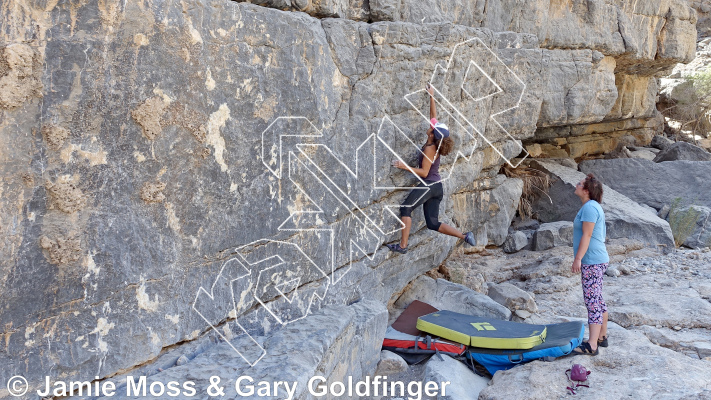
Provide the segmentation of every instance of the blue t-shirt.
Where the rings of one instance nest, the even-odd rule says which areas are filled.
[[[592,235],[587,251],[582,259],[582,264],[599,264],[609,262],[609,256],[606,250],[605,241],[606,231],[604,211],[598,202],[594,200],[589,200],[581,207],[574,220],[573,245],[574,253],[574,257],[577,255],[579,244],[583,234],[582,228],[583,222],[593,222],[595,223]]]

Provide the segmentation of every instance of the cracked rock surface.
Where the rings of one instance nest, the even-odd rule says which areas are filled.
[[[477,243],[502,245],[521,190],[521,181],[498,174],[505,160],[519,156],[524,140],[547,141],[584,134],[636,131],[643,140],[653,125],[657,87],[655,74],[693,57],[696,16],[683,0],[526,2],[507,0],[466,2],[373,0],[368,2],[334,0],[260,1],[261,5],[224,0],[85,1],[6,1],[0,4],[0,273],[0,382],[21,373],[35,389],[44,378],[101,379],[158,361],[176,345],[199,346],[216,325],[221,333],[236,318],[257,337],[276,332],[281,318],[370,299],[384,303],[419,276],[442,262],[460,243],[426,231],[421,213],[414,216],[410,251],[405,256],[390,254],[379,245],[397,239],[388,229],[370,236],[360,223],[367,216],[375,225],[390,218],[382,206],[402,202],[403,190],[377,189],[370,179],[354,179],[342,165],[353,167],[357,159],[381,173],[381,187],[414,186],[414,177],[389,167],[393,157],[375,160],[356,152],[376,132],[404,159],[413,161],[427,125],[427,98],[420,92],[428,79],[443,81],[441,98],[475,119],[486,139],[469,140],[465,128],[451,129],[465,157],[445,156],[441,170],[450,172],[440,219],[476,234]],[[236,257],[265,256],[267,243],[284,243],[286,264],[250,264],[236,300],[220,295],[207,308],[209,323],[192,308],[201,287],[228,291],[221,268]],[[514,81],[512,71],[526,84],[521,96],[472,91]],[[300,181],[289,181],[285,169],[312,162],[327,172],[314,179],[315,168],[301,170]],[[310,134],[299,142],[279,142],[279,132]],[[451,72],[442,72],[457,45],[472,39],[453,62]],[[569,140],[567,152],[582,153],[593,147]],[[466,73],[472,59],[489,74]],[[327,177],[339,183],[340,192],[323,188]],[[308,294],[329,295],[311,308]],[[291,228],[330,228],[336,239],[319,230],[297,231]],[[257,283],[267,275],[277,277],[267,289]],[[553,287],[565,287],[567,278],[551,277]],[[353,237],[368,251],[350,250]],[[529,270],[532,281],[548,279]],[[502,111],[501,123],[488,117]],[[314,150],[324,144],[334,153]],[[326,209],[316,218],[307,212]]]

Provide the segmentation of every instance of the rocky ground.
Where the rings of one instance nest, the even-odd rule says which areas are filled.
[[[645,248],[631,240],[613,240],[607,245],[611,256],[610,268],[605,279],[604,295],[610,311],[609,345],[596,357],[566,357],[550,362],[537,361],[505,371],[498,372],[480,394],[479,399],[545,399],[566,397],[566,380],[563,372],[574,363],[580,363],[590,370],[590,389],[582,388],[577,394],[582,398],[611,399],[627,398],[711,399],[711,250],[707,248],[699,250],[680,249],[665,255],[653,249]],[[498,249],[487,249],[478,253],[455,253],[445,264],[451,280],[485,294],[491,284],[509,283],[531,294],[535,299],[536,312],[515,312],[513,319],[533,323],[552,323],[587,318],[580,290],[580,278],[571,272],[572,250],[569,246],[558,246],[543,252],[525,250],[509,255]],[[425,379],[427,367],[412,366],[394,377],[401,379]],[[460,380],[453,385],[465,384],[465,380],[475,379],[473,375],[449,375]]]

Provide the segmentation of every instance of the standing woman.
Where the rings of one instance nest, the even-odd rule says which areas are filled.
[[[426,223],[428,229],[465,240],[469,244],[475,247],[476,241],[472,232],[463,234],[458,230],[438,220],[439,206],[443,196],[443,189],[439,173],[440,157],[448,154],[454,149],[454,142],[449,136],[449,131],[446,125],[437,121],[435,103],[433,96],[433,89],[428,83],[427,88],[430,98],[430,126],[427,132],[427,141],[418,155],[418,168],[411,168],[401,161],[394,161],[392,166],[406,170],[411,170],[420,177],[424,178],[425,184],[421,183],[416,187],[429,187],[429,191],[423,195],[421,190],[413,190],[406,199],[400,209],[402,222],[405,225],[401,233],[401,242],[386,245],[391,251],[405,254],[408,249],[408,241],[410,230],[412,224],[411,217],[412,210],[422,205]]]
[[[588,313],[589,333],[589,339],[574,350],[573,354],[597,355],[599,351],[598,347],[608,347],[607,334],[608,313],[602,294],[603,276],[608,266],[609,258],[605,245],[606,230],[604,213],[601,204],[603,192],[602,184],[593,174],[589,174],[576,185],[575,192],[583,204],[575,218],[573,244],[575,257],[571,270],[575,273],[581,273],[583,294],[584,299]]]

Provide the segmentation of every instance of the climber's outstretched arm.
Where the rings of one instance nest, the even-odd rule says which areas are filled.
[[[435,101],[433,95],[434,89],[428,82],[427,85],[427,89],[426,89],[430,96],[430,119],[436,119],[436,108]]]

